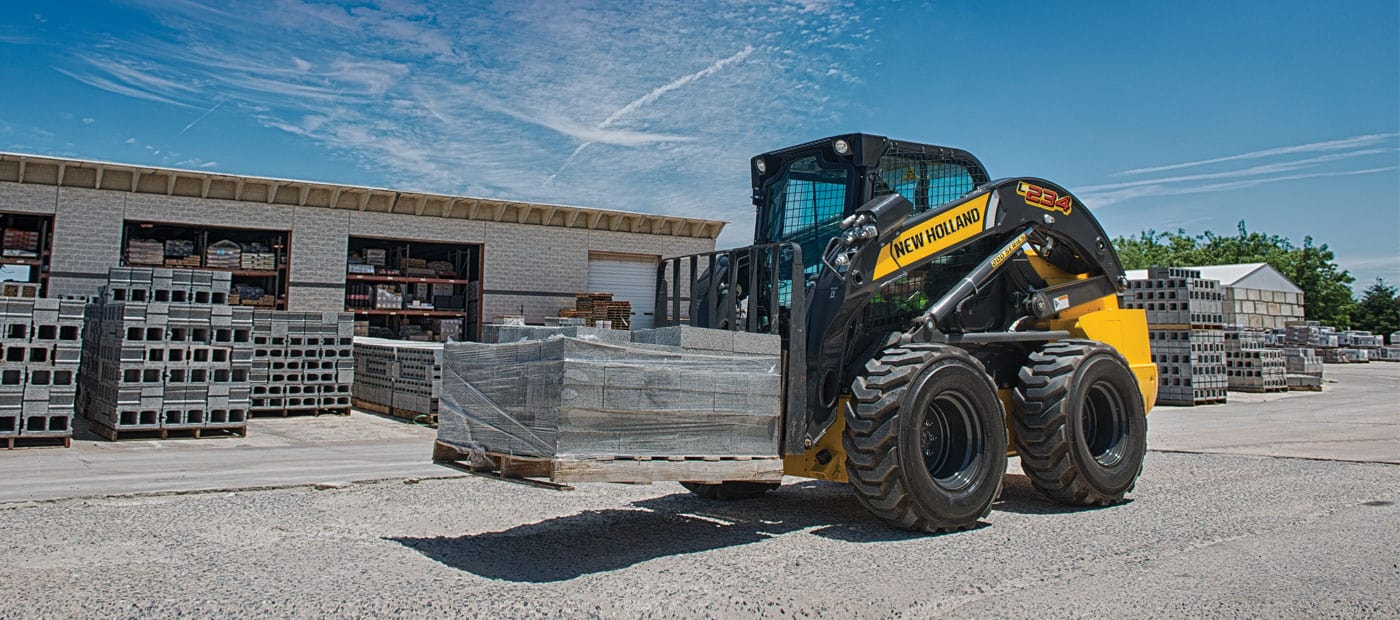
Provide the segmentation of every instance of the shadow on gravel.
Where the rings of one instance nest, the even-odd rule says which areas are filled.
[[[1035,489],[1026,475],[1009,474],[1004,477],[1002,493],[998,501],[993,504],[993,511],[1032,515],[1069,514],[1103,509],[1112,507],[1065,505],[1049,498]],[[1132,502],[1128,501],[1121,505]]]
[[[445,565],[487,578],[521,582],[555,582],[622,568],[658,558],[750,544],[784,534],[815,528],[811,533],[831,539],[859,543],[903,541],[930,537],[926,535],[895,530],[874,519],[859,505],[845,484],[805,482],[786,486],[761,498],[731,502],[715,502],[682,492],[632,503],[632,508],[588,511],[494,532],[453,537],[415,538],[388,538]]]

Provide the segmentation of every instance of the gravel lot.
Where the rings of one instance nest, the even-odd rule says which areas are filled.
[[[0,617],[272,616],[401,617],[655,617],[659,616],[874,617],[1049,615],[1055,616],[1250,615],[1277,616],[1393,616],[1400,612],[1399,469],[1391,465],[1242,456],[1152,453],[1133,502],[1108,509],[1073,510],[1043,500],[1020,475],[1009,475],[1004,496],[982,528],[950,535],[918,536],[890,530],[870,520],[843,485],[796,481],[768,498],[728,504],[701,501],[671,483],[648,486],[589,485],[575,492],[558,492],[476,478],[372,483],[318,491],[309,488],[17,503],[0,505],[0,530],[7,553],[0,567]]]
[[[736,503],[706,502],[669,483],[647,486],[591,485],[560,492],[470,477],[403,482],[454,473],[427,462],[432,431],[373,416],[257,420],[247,439],[124,442],[76,441],[73,448],[0,452],[0,617],[715,617],[1144,616],[1398,617],[1400,607],[1400,364],[1327,368],[1334,380],[1323,393],[1244,395],[1223,406],[1157,409],[1150,418],[1148,462],[1131,503],[1081,511],[1045,501],[1013,467],[996,509],[979,529],[935,537],[890,530],[869,518],[844,485],[796,480],[766,498]],[[310,482],[380,480],[334,487],[316,491]]]

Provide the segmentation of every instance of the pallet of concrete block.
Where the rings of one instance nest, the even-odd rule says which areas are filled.
[[[1323,368],[1323,362],[1316,354],[1315,349],[1306,347],[1288,347],[1282,349],[1285,359],[1288,389],[1296,391],[1318,391],[1322,390]]]
[[[686,328],[637,332],[643,342],[626,344],[561,335],[502,344],[448,343],[444,351],[444,382],[435,460],[470,460],[476,467],[509,476],[546,478],[555,483],[685,481],[778,481],[783,473],[778,451],[781,404],[780,341],[777,336]]]
[[[1372,350],[1370,359],[1377,361],[1395,362],[1400,361],[1400,346],[1387,346]]]
[[[354,337],[355,374],[353,386],[354,406],[362,410],[435,425],[437,421],[442,383],[442,366],[443,344],[436,342],[418,342],[362,337]]]
[[[318,415],[325,413],[348,415],[351,409],[355,362],[353,352],[354,315],[346,312],[306,312],[258,310],[252,312],[253,345],[251,352],[251,414],[261,416]]]
[[[1316,352],[1325,364],[1342,364],[1351,363],[1351,357],[1342,349],[1335,347],[1317,347]]]
[[[81,334],[84,310],[81,302],[44,299],[0,298],[0,444],[8,448],[39,445],[70,445],[77,387],[77,376],[81,355]]]
[[[100,301],[87,307],[83,333],[80,410],[94,432],[111,440],[136,436],[200,436],[211,431],[245,435],[250,398],[252,312],[227,306],[228,274],[186,270],[113,268]]]
[[[1219,329],[1223,323],[1222,305],[1223,293],[1217,280],[1201,279],[1199,270],[1154,267],[1149,269],[1147,279],[1129,281],[1128,287],[1120,296],[1120,305],[1124,308],[1145,310],[1149,324],[1163,326],[1194,327],[1204,329]]]
[[[1381,336],[1375,335],[1368,331],[1352,330],[1338,333],[1340,346],[1353,348],[1368,349],[1377,349],[1384,346],[1384,341]]]
[[[1218,330],[1165,330],[1149,329],[1149,340],[1152,358],[1159,370],[1158,405],[1191,406],[1226,402],[1228,382],[1225,363],[1224,331]]]
[[[1226,352],[1228,385],[1229,391],[1252,392],[1279,392],[1288,390],[1286,362],[1281,350],[1258,348]]]

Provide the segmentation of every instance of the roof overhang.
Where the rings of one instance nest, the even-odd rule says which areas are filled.
[[[706,239],[716,239],[727,222],[662,215],[484,198],[479,198],[283,179],[278,179],[0,152],[0,182],[7,182],[258,203],[263,204],[331,208],[356,211],[438,217]]]

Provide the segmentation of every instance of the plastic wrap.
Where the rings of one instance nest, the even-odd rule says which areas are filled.
[[[523,456],[777,456],[780,429],[781,393],[780,361],[777,355],[708,355],[671,348],[609,344],[594,340],[556,336],[543,340],[499,344],[449,343],[444,348],[443,387],[437,440],[465,451],[482,451]]]

